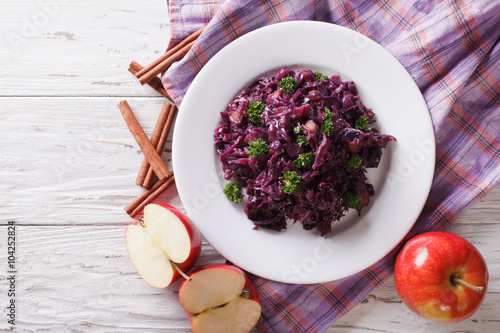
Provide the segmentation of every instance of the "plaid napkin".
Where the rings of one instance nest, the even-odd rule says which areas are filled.
[[[334,23],[362,33],[380,44],[396,57],[407,70],[420,88],[430,111],[436,136],[436,161],[434,178],[430,194],[421,215],[406,239],[422,232],[444,228],[475,203],[484,197],[497,184],[500,171],[500,44],[500,2],[489,0],[320,0],[305,1],[295,0],[284,1],[262,0],[256,1],[234,0],[167,0],[171,23],[172,45],[204,25],[206,29],[188,54],[163,74],[162,81],[167,91],[179,106],[194,76],[210,58],[228,43],[251,30],[278,22],[294,20],[314,20]],[[294,285],[275,282],[252,276],[260,294],[263,312],[257,327],[260,332],[322,332],[391,276],[399,246],[383,259],[366,270],[345,279],[328,283],[309,285]]]

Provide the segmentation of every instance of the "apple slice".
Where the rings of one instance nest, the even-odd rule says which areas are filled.
[[[179,297],[180,303],[187,313],[194,333],[211,332],[249,332],[256,324],[261,314],[261,307],[257,292],[247,275],[240,269],[234,266],[221,264],[214,264],[200,268],[189,275],[190,279],[183,282],[179,290]]]
[[[148,204],[144,209],[144,217],[136,224],[128,226],[126,230],[126,247],[131,261],[138,274],[150,285],[157,288],[165,288],[182,276],[187,277],[184,273],[191,269],[201,252],[201,236],[198,230],[186,216],[174,207],[160,203]]]

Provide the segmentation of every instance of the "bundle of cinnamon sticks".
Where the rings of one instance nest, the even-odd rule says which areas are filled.
[[[144,155],[144,159],[138,173],[136,184],[146,188],[148,188],[124,208],[127,213],[132,217],[137,216],[147,204],[152,203],[155,199],[175,182],[173,171],[169,170],[161,157],[174,120],[177,107],[170,103],[164,103],[159,115],[154,129],[150,138],[148,138],[134,114],[127,101],[123,100],[117,105],[128,127],[138,144]],[[158,75],[165,70],[172,64],[186,55],[204,28],[201,28],[170,49],[163,55],[147,66],[144,67],[135,61],[132,61],[128,70],[137,77],[142,84],[147,84],[163,96],[171,100],[162,83]],[[153,184],[155,176],[159,179]]]
[[[204,26],[193,33],[176,45],[166,51],[167,52],[157,59],[145,67],[134,61],[133,60],[129,66],[129,71],[136,76],[142,85],[147,84],[164,96],[171,100],[171,98],[165,90],[158,75],[164,71],[176,61],[185,56],[191,48],[196,40],[204,30]]]
[[[138,215],[146,205],[152,202],[162,193],[175,182],[174,174],[167,167],[161,157],[176,111],[176,106],[169,103],[164,103],[153,132],[150,139],[148,138],[135,116],[127,101],[119,102],[118,107],[130,131],[138,144],[144,155],[144,159],[139,171],[136,181],[137,185],[149,188],[137,197],[125,207],[125,211],[132,217]],[[151,187],[153,180],[155,174],[159,180]]]

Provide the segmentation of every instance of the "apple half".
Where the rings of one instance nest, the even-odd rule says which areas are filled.
[[[193,333],[214,332],[248,332],[255,326],[261,315],[261,307],[257,292],[251,281],[245,273],[237,267],[223,264],[214,264],[199,268],[189,275],[190,280],[184,280],[179,289],[179,300],[181,305],[187,313],[191,323]]]
[[[161,203],[155,203],[145,206],[143,218],[136,223],[127,227],[125,238],[127,252],[134,267],[143,280],[153,287],[160,288],[165,288],[181,277],[193,267],[201,251],[201,236],[198,230],[190,220],[181,212],[174,207]]]

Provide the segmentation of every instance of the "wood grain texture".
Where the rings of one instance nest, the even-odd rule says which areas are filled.
[[[2,2],[0,29],[2,33],[2,46],[0,50],[0,96],[162,96],[147,86],[142,86],[134,76],[128,72],[128,65],[133,59],[143,64],[148,64],[164,53],[170,37],[166,3],[162,1],[150,1],[146,4],[135,1],[106,1],[92,0],[83,2],[63,0],[8,0]]]
[[[4,217],[15,220],[20,224],[75,224],[79,225],[112,224],[122,224],[131,221],[122,208],[145,189],[134,184],[143,158],[143,155],[116,107],[120,98],[64,98],[56,97],[34,98],[17,98],[0,98],[0,103],[5,107],[0,110],[0,118],[5,128],[0,134],[3,158],[0,162],[0,177],[5,180],[1,185],[0,200]],[[132,98],[128,100],[145,132],[150,136],[164,100],[153,98]],[[167,165],[171,169],[171,135],[161,156]],[[164,194],[168,197],[176,197],[175,188]],[[174,198],[173,205],[180,205],[180,201]]]
[[[157,289],[149,286],[138,276],[129,260],[124,242],[125,226],[17,226],[17,270],[18,274],[16,300],[18,307],[16,327],[21,331],[43,331],[47,330],[57,332],[72,331],[113,332],[150,330],[188,331],[190,325],[187,317],[177,300],[180,281],[165,289]],[[203,255],[195,266],[225,262],[210,246],[203,242],[202,247]],[[2,292],[7,288],[6,278],[2,278],[0,285]],[[5,243],[1,243],[1,254],[6,253]],[[1,226],[0,231],[2,235],[6,234],[6,226]],[[3,319],[0,323],[0,328],[5,328],[6,323]]]
[[[87,1],[83,2],[56,0],[8,0],[1,3],[0,28],[3,35],[0,50],[0,119],[2,126],[0,133],[0,212],[0,304],[3,310],[0,319],[0,332],[190,332],[189,320],[177,302],[178,283],[161,291],[150,287],[136,274],[127,255],[124,240],[125,226],[134,222],[122,209],[143,190],[135,181],[143,156],[116,107],[119,101],[126,98],[147,135],[151,134],[165,98],[149,87],[141,85],[127,69],[132,59],[146,65],[159,57],[165,50],[170,37],[165,1],[138,2],[129,0]],[[500,332],[500,326],[500,189],[496,189],[452,224],[448,230],[469,239],[484,255],[490,271],[490,283],[484,304],[474,316],[460,324],[440,325],[426,321],[411,313],[400,301],[391,278],[326,332]],[[16,220],[17,292],[17,325],[12,331],[7,324],[6,309],[8,281],[5,277],[7,220]],[[225,261],[212,247],[205,242],[197,266]],[[174,185],[158,199],[184,210]],[[161,158],[171,169],[171,135]]]

